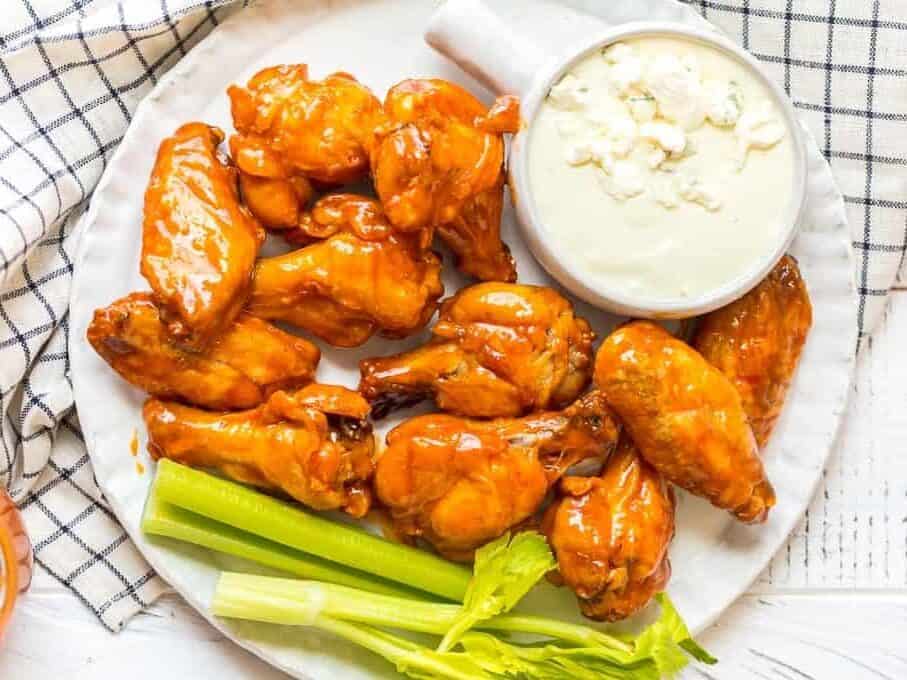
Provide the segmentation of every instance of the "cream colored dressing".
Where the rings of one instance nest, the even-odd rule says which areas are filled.
[[[791,134],[768,92],[747,67],[730,56],[697,42],[665,37],[645,37],[625,41],[583,60],[555,85],[534,120],[528,149],[530,182],[535,203],[545,227],[573,259],[571,265],[606,287],[661,300],[691,297],[712,291],[747,271],[776,244],[791,197],[794,162]]]

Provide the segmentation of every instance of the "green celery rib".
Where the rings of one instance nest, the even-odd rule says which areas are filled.
[[[158,464],[156,476],[151,493],[159,500],[283,545],[451,600],[462,601],[471,576],[467,569],[424,551],[388,541],[359,529],[322,518],[239,484],[163,459]]]
[[[404,639],[370,627],[337,620],[321,616],[314,622],[313,626],[359,645],[383,657],[396,666],[398,672],[415,678],[435,678],[441,680],[492,680],[494,676],[486,673],[465,654],[438,655],[425,648]]]
[[[145,533],[176,539],[249,560],[302,578],[322,581],[407,599],[421,597],[418,592],[310,555],[196,514],[160,500],[154,494],[150,494],[145,506],[141,526]]]
[[[213,606],[215,615],[254,618],[268,615],[267,622],[300,625],[302,619],[319,614],[333,619],[431,634],[444,635],[457,618],[461,608],[457,605],[407,600],[340,586],[310,581],[295,581],[271,577],[225,572],[220,577]],[[623,654],[632,654],[633,646],[601,631],[585,626],[543,617],[528,615],[501,614],[477,623],[478,629],[526,633],[549,637],[578,646],[607,648]],[[237,611],[230,607],[235,601],[269,602],[269,607],[253,608]]]
[[[212,610],[217,616],[289,625],[309,626],[330,632],[380,655],[397,667],[399,671],[420,678],[433,678],[455,680],[474,680],[493,677],[485,673],[464,654],[436,655],[431,651],[413,642],[374,628],[325,616],[319,602],[301,603],[296,600],[244,588],[241,579],[225,583],[222,577],[217,586]]]

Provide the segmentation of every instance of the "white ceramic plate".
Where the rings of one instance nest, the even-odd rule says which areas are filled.
[[[77,404],[96,477],[121,522],[155,569],[205,617],[218,573],[229,562],[211,552],[167,540],[146,538],[138,526],[153,467],[143,450],[139,458],[149,472],[139,473],[128,448],[135,431],[145,443],[140,411],[144,395],[126,384],[98,358],[84,339],[93,310],[127,293],[148,287],[138,273],[143,190],[160,140],[188,120],[199,119],[231,129],[225,90],[230,83],[243,82],[260,67],[283,62],[308,62],[316,78],[338,69],[352,72],[381,96],[394,83],[408,76],[438,76],[457,81],[480,93],[478,86],[430,50],[422,41],[423,28],[436,3],[419,0],[362,0],[345,2],[312,0],[307,2],[263,2],[225,22],[174,68],[143,103],[93,197],[78,260],[72,296],[71,352]],[[745,527],[695,498],[681,497],[677,535],[670,553],[675,573],[668,590],[692,629],[700,632],[749,586],[792,530],[809,501],[833,443],[846,403],[853,367],[856,305],[843,203],[826,164],[811,143],[809,196],[806,229],[793,246],[814,299],[815,321],[788,404],[764,457],[779,500],[766,526]],[[396,676],[386,663],[345,643],[308,630],[212,620],[214,625],[244,647],[298,678],[356,678]],[[696,14],[668,0],[651,0],[622,3],[583,2],[555,3],[499,0],[493,7],[540,44],[557,51],[565,42],[608,23],[638,19],[702,21]],[[423,335],[399,344],[377,339],[356,350],[325,349],[318,375],[321,381],[357,385],[359,358],[390,353],[421,342]],[[520,281],[553,285],[522,244],[510,210],[504,216],[504,235],[518,261]],[[577,609],[570,593],[543,586],[533,595],[530,607],[575,618]],[[579,309],[603,336],[618,320],[580,304]],[[449,270],[445,282],[450,293],[465,283]],[[587,4],[596,17],[575,12]]]

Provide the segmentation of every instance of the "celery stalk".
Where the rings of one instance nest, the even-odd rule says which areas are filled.
[[[327,631],[378,654],[397,666],[400,672],[414,671],[418,677],[447,678],[454,680],[473,680],[490,677],[464,655],[460,654],[439,655],[413,642],[373,628],[335,619],[325,615],[318,601],[303,604],[295,600],[246,588],[242,578],[235,578],[224,580],[224,576],[243,577],[236,574],[224,574],[219,582],[213,605],[214,612],[221,617],[253,620],[271,623],[312,627]]]
[[[359,529],[325,519],[246,487],[164,459],[159,461],[152,493],[159,500],[292,548],[452,600],[462,601],[470,579],[469,570],[422,550],[390,542]]]
[[[433,678],[455,680],[493,680],[496,676],[487,673],[465,653],[448,653],[440,654],[404,639],[369,627],[336,620],[326,617],[319,617],[313,625],[372,651],[394,664],[399,672],[415,678]]]
[[[421,596],[418,592],[313,556],[309,555],[193,513],[160,500],[155,494],[150,494],[146,502],[141,525],[143,531],[148,534],[169,537],[239,557],[283,571],[298,577],[338,584],[401,598],[413,598]]]
[[[456,644],[458,650],[441,652],[375,628],[362,622],[403,628],[404,614],[415,613],[414,602],[360,592],[343,586],[226,573],[221,575],[212,601],[212,612],[218,616],[272,623],[314,627],[331,632],[377,653],[396,665],[398,672],[423,680],[434,678],[503,680],[518,677],[527,680],[595,680],[601,678],[620,680],[656,680],[673,677],[689,663],[689,656],[708,664],[716,661],[693,641],[676,611],[664,594],[658,596],[661,612],[659,618],[638,635],[628,641],[612,640],[610,645],[564,646],[555,641],[543,644],[523,645],[505,641],[487,633],[467,632]],[[458,610],[457,606],[433,604],[436,611]],[[497,617],[481,621],[479,625],[490,628]],[[354,620],[343,620],[344,612],[354,612]],[[425,618],[424,613],[417,613],[416,618]],[[343,604],[361,598],[358,603]]]
[[[212,610],[217,616],[251,618],[267,622],[303,625],[305,616],[323,615],[335,619],[443,636],[457,619],[461,609],[458,605],[435,603],[406,599],[325,583],[224,572],[220,578]],[[579,646],[608,648],[625,653],[632,653],[632,645],[590,627],[537,616],[502,614],[477,623],[476,627],[485,630],[516,632],[548,637]],[[248,605],[238,611],[234,608],[237,601]],[[260,602],[260,609],[253,605]]]

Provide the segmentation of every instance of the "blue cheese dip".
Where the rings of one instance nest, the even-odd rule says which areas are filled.
[[[681,38],[651,36],[635,38],[609,46],[579,62],[552,87],[533,122],[528,147],[529,177],[536,208],[546,231],[572,259],[572,266],[606,287],[658,300],[679,300],[708,293],[746,273],[776,246],[792,196],[795,158],[792,134],[769,92],[747,65],[708,45]]]

